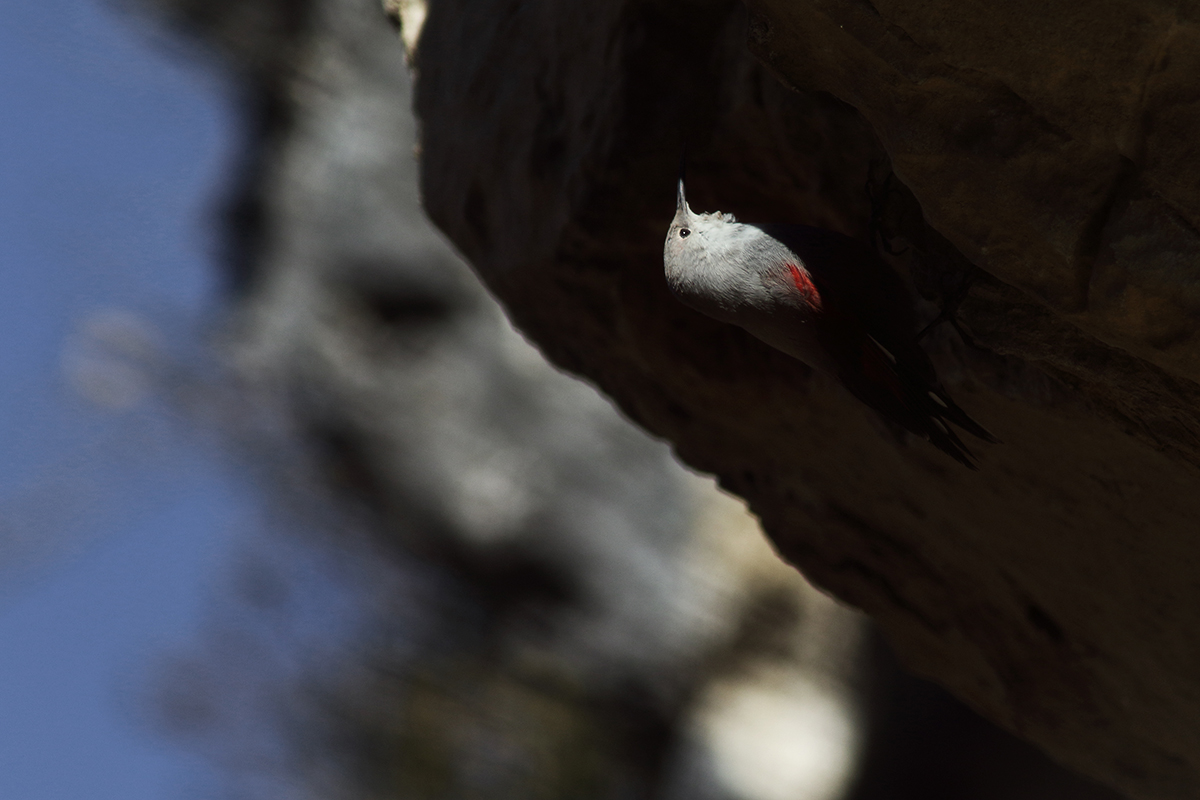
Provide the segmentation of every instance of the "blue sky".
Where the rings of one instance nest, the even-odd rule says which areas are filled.
[[[7,5],[0,38],[0,337],[0,714],[0,800],[131,800],[190,796],[205,770],[186,752],[156,737],[145,719],[146,683],[157,657],[194,636],[236,540],[256,506],[231,467],[201,436],[189,435],[152,396],[118,411],[98,407],[73,390],[64,373],[64,357],[95,320],[141,320],[174,352],[196,351],[203,327],[217,308],[216,228],[211,215],[231,153],[233,121],[220,81],[137,30],[130,20],[95,0],[44,0]]]

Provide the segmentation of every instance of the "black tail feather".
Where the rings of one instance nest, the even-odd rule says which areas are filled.
[[[962,440],[952,425],[987,443],[1000,443],[998,439],[968,415],[939,388],[930,390],[923,381],[907,380],[896,394],[878,391],[878,386],[865,391],[861,383],[853,387],[848,383],[844,384],[863,402],[902,427],[926,439],[936,447],[970,469],[978,469],[973,452]]]
[[[972,418],[964,411],[939,387],[930,391],[931,398],[938,406],[939,416],[955,425],[978,439],[994,444],[999,444],[1000,440]]]
[[[962,441],[955,431],[945,424],[937,416],[930,416],[931,423],[928,435],[929,441],[935,446],[965,466],[973,470],[978,470],[978,466],[975,462],[975,455]]]
[[[856,397],[888,419],[913,433],[925,438],[938,448],[968,468],[977,469],[974,453],[965,445],[952,425],[987,443],[999,443],[998,439],[961,409],[936,382],[933,366],[923,352],[915,346],[904,350],[896,348],[899,358],[870,335],[864,335],[855,353],[856,359],[846,361],[857,366],[842,373],[842,382]]]

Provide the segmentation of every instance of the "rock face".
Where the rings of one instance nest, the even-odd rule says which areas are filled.
[[[831,592],[873,614],[910,665],[1076,768],[1143,798],[1193,798],[1200,790],[1200,541],[1200,348],[1195,342],[1195,255],[1200,252],[1200,151],[1192,144],[1200,115],[1200,39],[1182,7],[1165,4],[854,3],[848,0],[735,2],[430,0],[414,55],[425,206],[526,333],[552,361],[597,383],[634,421],[673,443],[679,456],[748,500],[783,557]],[[661,244],[673,207],[675,164],[687,145],[690,201],[697,210],[730,210],[747,220],[815,224],[866,238],[874,215],[927,320],[967,291],[957,315],[965,336],[944,324],[926,342],[945,382],[960,404],[1005,442],[980,449],[981,470],[964,470],[922,442],[888,429],[832,382],[742,333],[692,313],[671,298],[662,276]]]
[[[778,0],[751,0],[753,50],[788,82],[831,92],[861,111],[890,154],[896,171],[919,199],[927,220],[974,263],[1005,282],[1021,288],[1089,334],[1190,380],[1200,379],[1200,354],[1194,322],[1200,299],[1190,280],[1200,249],[1200,151],[1192,144],[1200,122],[1200,18],[1191,5],[1170,2],[1081,5],[1062,2],[996,7],[983,3],[795,3]]]

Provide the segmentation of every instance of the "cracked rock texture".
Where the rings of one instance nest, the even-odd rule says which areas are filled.
[[[419,40],[411,22],[425,207],[506,307],[513,321],[556,363],[593,381],[635,421],[673,443],[679,456],[747,499],[781,554],[830,592],[872,613],[911,666],[1076,768],[1142,798],[1185,798],[1200,794],[1200,437],[1200,353],[1195,322],[1200,216],[1200,41],[1190,5],[1163,3],[876,3],[824,0],[658,0],[430,0]],[[873,214],[926,320],[968,289],[957,315],[965,336],[944,324],[925,342],[955,399],[1005,442],[979,448],[981,470],[964,470],[924,443],[890,430],[834,383],[733,328],[703,318],[672,300],[662,276],[661,242],[672,213],[675,168],[684,143],[689,153],[689,197],[695,209],[733,211],[746,220],[816,224],[866,238]]]

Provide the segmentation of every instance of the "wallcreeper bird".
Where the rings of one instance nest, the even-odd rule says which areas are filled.
[[[665,275],[672,291],[685,304],[713,318],[742,327],[761,340],[819,370],[832,375],[858,399],[889,420],[926,439],[962,464],[975,469],[973,456],[947,422],[989,443],[999,441],[955,404],[939,384],[932,364],[918,343],[909,295],[899,277],[866,245],[829,230],[799,225],[743,224],[722,212],[696,214],[687,206],[682,178],[678,185],[677,208],[664,245]]]

